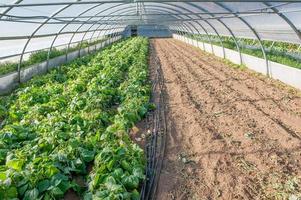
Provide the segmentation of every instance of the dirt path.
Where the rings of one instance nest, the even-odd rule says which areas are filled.
[[[217,59],[181,42],[171,39],[156,39],[151,41],[152,48],[151,57],[159,57],[165,79],[167,109],[168,131],[165,158],[158,186],[157,199],[253,199],[285,199],[301,194],[301,98],[295,92],[279,86],[275,86],[276,82],[257,76],[246,70],[233,69]]]

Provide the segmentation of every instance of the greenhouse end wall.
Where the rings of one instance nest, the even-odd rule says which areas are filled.
[[[45,74],[49,70],[71,61],[81,56],[87,55],[89,53],[100,49],[108,45],[121,39],[123,37],[121,36],[117,36],[112,38],[111,38],[98,44],[87,47],[83,49],[68,53],[67,55],[63,55],[55,58],[49,59],[47,68],[47,61],[33,65],[29,67],[22,69],[21,68],[20,77],[20,82],[23,83],[31,79],[33,76],[41,74]],[[0,95],[2,95],[6,94],[10,92],[18,86],[19,84],[18,72],[13,72],[6,75],[1,76],[0,79]]]
[[[301,70],[285,65],[270,61],[268,61],[268,69],[266,66],[266,62],[264,59],[253,56],[247,54],[241,53],[242,59],[242,64],[240,58],[239,52],[229,49],[225,48],[225,57],[224,55],[222,47],[205,43],[188,38],[177,34],[173,34],[173,38],[180,40],[186,43],[190,44],[203,50],[209,53],[211,53],[219,57],[224,58],[224,57],[232,62],[236,64],[241,64],[245,65],[246,67],[262,74],[270,76],[272,78],[277,79],[281,81],[298,89],[301,89]]]

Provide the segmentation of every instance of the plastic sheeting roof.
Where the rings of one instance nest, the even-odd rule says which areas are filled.
[[[234,37],[252,38],[262,40],[283,41],[293,43],[301,44],[301,2],[287,1],[288,2],[275,1],[271,2],[265,1],[225,1],[217,0],[205,1],[201,0],[197,1],[155,0],[101,0],[45,0],[41,1],[33,0],[0,0],[0,46],[5,47],[6,50],[0,48],[0,57],[15,53],[24,53],[29,50],[36,50],[74,41],[81,41],[86,38],[90,38],[111,33],[121,32],[129,25],[136,25],[149,24],[164,25],[170,29],[202,34],[223,35]]]

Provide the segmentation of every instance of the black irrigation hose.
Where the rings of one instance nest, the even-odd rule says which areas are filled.
[[[143,185],[141,192],[141,200],[148,200],[155,199],[156,195],[158,181],[160,176],[160,172],[162,167],[165,150],[166,140],[166,134],[167,130],[166,123],[166,110],[163,89],[164,91],[164,79],[161,67],[160,62],[156,56],[156,72],[154,80],[153,79],[152,90],[153,94],[158,93],[159,100],[154,96],[152,96],[152,102],[156,104],[156,110],[151,113],[148,117],[148,119],[151,123],[151,134],[150,138],[147,138],[147,142],[145,150],[147,156],[146,179]]]
[[[160,127],[161,133],[161,152],[160,156],[162,156],[158,159],[157,176],[155,176],[154,185],[153,198],[151,199],[155,199],[156,195],[159,178],[163,163],[163,160],[165,156],[166,138],[167,129],[166,122],[166,106],[164,96],[164,90],[165,92],[164,84],[164,79],[163,72],[160,64],[159,66],[159,72],[157,72],[161,75],[160,78],[161,87],[160,92],[160,103],[163,107],[163,109],[161,109],[160,108],[163,122],[161,120],[159,121],[162,122],[161,125],[163,124],[163,131],[162,129],[161,131],[162,127]]]

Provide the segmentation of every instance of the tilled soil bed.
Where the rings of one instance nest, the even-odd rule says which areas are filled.
[[[296,91],[277,82],[256,74],[248,70],[236,69],[227,65],[222,61],[182,42],[172,39],[152,39],[151,44],[151,59],[159,58],[163,73],[165,85],[165,99],[167,106],[167,127],[166,150],[157,191],[157,200],[175,199],[285,199],[297,197],[301,192],[301,97]],[[154,63],[150,62],[152,68],[156,67]]]

